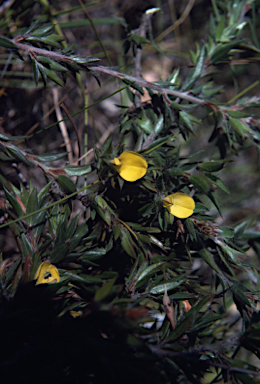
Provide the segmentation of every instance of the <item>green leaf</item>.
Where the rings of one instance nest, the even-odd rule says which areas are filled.
[[[51,70],[52,69],[56,71],[67,72],[68,70],[69,69],[60,64],[46,57],[42,56],[38,56],[38,59],[41,63],[48,64]]]
[[[61,47],[61,45],[56,41],[61,39],[62,38],[56,35],[52,34],[51,35],[45,36],[39,36],[33,35],[26,37],[26,41],[32,43],[40,43],[49,45],[55,48],[60,49]]]
[[[180,71],[179,68],[177,69],[175,69],[172,74],[168,77],[166,81],[171,83],[172,85],[172,86],[168,88],[173,89],[179,84],[180,81],[179,79],[179,75]]]
[[[141,87],[136,83],[126,77],[122,79],[123,82],[128,85],[132,88],[138,91],[138,93],[139,91],[141,95],[144,95],[144,92],[142,87]]]
[[[86,223],[82,223],[78,229],[77,230],[74,236],[74,237],[78,237],[83,238],[88,232],[89,231],[88,226]]]
[[[21,242],[21,245],[23,257],[25,259],[29,254],[32,258],[33,252],[32,246],[30,242],[27,236],[23,233],[22,233],[20,238]]]
[[[151,152],[167,143],[167,142],[171,140],[177,136],[179,135],[177,134],[173,135],[171,135],[164,137],[159,138],[159,139],[153,141],[145,150],[140,152],[141,153],[147,154],[151,153]]]
[[[193,131],[193,126],[192,122],[190,118],[191,115],[184,111],[180,111],[179,114],[180,120],[192,133]]]
[[[13,144],[8,144],[8,146],[6,146],[7,151],[14,157],[19,160],[26,164],[27,165],[31,166],[32,164],[25,156],[17,147],[12,145]]]
[[[116,241],[119,237],[121,233],[121,228],[120,226],[115,224],[113,227],[114,240]]]
[[[252,114],[247,112],[236,110],[228,110],[228,115],[234,118],[246,118],[252,116]]]
[[[216,176],[211,174],[207,174],[206,177],[210,182],[217,186],[225,192],[229,194],[230,194],[230,192],[228,188],[221,179]]]
[[[38,62],[37,61],[37,66],[42,76],[43,81],[45,86],[47,85],[47,76],[46,69],[43,65]]]
[[[75,237],[71,239],[70,238],[69,245],[69,251],[70,255],[68,257],[75,251],[75,254],[72,255],[73,260],[74,259],[76,255],[77,260],[78,258],[78,254],[76,249],[79,245],[81,241],[81,238],[79,237]]]
[[[77,189],[74,183],[71,179],[64,175],[59,175],[56,180],[64,192],[69,195],[70,194],[76,192]]]
[[[38,155],[38,159],[43,162],[50,162],[58,160],[66,156],[68,154],[65,152],[61,153],[53,154],[46,154]]]
[[[199,190],[200,192],[207,193],[209,189],[209,184],[206,179],[204,175],[192,175],[190,178],[191,183],[193,184],[195,188]]]
[[[165,288],[167,291],[167,292],[171,290],[176,288],[182,284],[186,281],[186,275],[180,275],[169,280],[165,280],[164,283],[159,284],[150,289],[150,293],[153,294],[160,294],[165,292]]]
[[[35,215],[35,220],[33,226],[33,235],[35,238],[41,235],[46,222],[46,211],[44,210]]]
[[[52,181],[51,181],[45,185],[38,194],[38,198],[39,206],[41,207],[44,201],[48,196],[48,192],[50,187],[52,183]]]
[[[101,150],[101,156],[105,155],[106,153],[112,145],[112,135],[109,135],[105,142],[104,143]]]
[[[159,134],[163,131],[164,127],[164,118],[163,114],[161,114],[156,123],[154,129],[154,133]]]
[[[91,165],[74,166],[68,165],[64,168],[66,172],[66,173],[71,176],[83,176],[92,172],[92,168]]]
[[[137,122],[142,129],[143,129],[145,133],[150,134],[153,132],[153,125],[151,121],[146,117],[145,117],[141,119],[139,118],[138,117]]]
[[[111,224],[111,210],[108,205],[106,201],[99,195],[98,194],[95,198],[96,206],[96,210],[98,213],[106,223],[110,226]]]
[[[187,332],[192,322],[195,323],[199,315],[199,312],[208,301],[211,301],[211,297],[207,296],[201,300],[185,314],[183,318],[177,323],[176,327],[170,334],[167,339],[167,342],[172,342],[178,339],[186,332]]]
[[[213,191],[209,191],[208,194],[208,196],[216,207],[220,215],[222,216],[221,209],[221,208],[217,194]]]
[[[243,138],[246,136],[247,132],[249,132],[250,131],[248,126],[247,125],[243,123],[239,120],[230,116],[229,117],[229,121],[231,126],[233,130],[237,133]]]
[[[27,31],[26,34],[29,34],[31,32],[31,34],[34,36],[40,37],[42,36],[46,36],[46,34],[48,34],[54,27],[54,25],[52,24],[48,25],[46,25],[40,28],[36,29],[33,31]]]
[[[185,81],[183,85],[183,90],[186,91],[192,88],[192,87],[195,83],[200,77],[202,73],[205,59],[206,55],[206,49],[204,45],[203,45],[201,49],[200,54],[198,58],[195,66],[191,71]]]
[[[36,29],[40,22],[40,18],[38,18],[33,22],[31,23],[29,27],[25,30],[24,35],[26,35],[24,36],[29,35]]]
[[[141,280],[151,276],[154,275],[152,274],[159,270],[161,266],[165,264],[164,262],[159,262],[154,264],[153,264],[144,269],[140,274],[138,278],[137,283],[141,281]]]
[[[36,211],[40,208],[39,206],[37,192],[36,187],[34,187],[29,195],[26,207],[26,214],[30,214]],[[34,222],[35,224],[36,215],[29,216],[26,220],[28,224],[28,225],[33,226]]]
[[[215,33],[215,40],[217,41],[221,39],[221,36],[223,31],[225,27],[226,20],[226,16],[227,15],[223,14],[216,28]]]
[[[2,46],[2,47],[14,50],[18,50],[19,49],[17,45],[15,45],[12,41],[8,39],[3,36],[1,36],[0,39],[0,46]]]
[[[234,229],[230,227],[222,226],[221,226],[218,228],[222,231],[221,236],[222,236],[226,238],[233,238],[234,236]]]
[[[186,173],[179,168],[175,167],[171,167],[168,171],[171,177],[182,176]]]
[[[67,229],[66,234],[66,238],[69,239],[73,236],[76,230],[78,223],[79,218],[79,214],[75,216],[71,221],[68,228]]]
[[[93,258],[91,257],[97,258],[101,257],[107,254],[107,249],[102,247],[100,248],[96,247],[86,251],[84,253],[81,257],[81,259],[86,258]]]
[[[14,209],[19,218],[23,216],[23,211],[21,206],[14,196],[4,187],[4,190],[7,198],[9,202]]]
[[[213,160],[209,162],[206,162],[199,164],[199,167],[203,170],[209,172],[216,172],[220,170],[224,167],[225,163],[226,162],[220,161],[215,161]]]
[[[221,43],[218,44],[211,54],[211,63],[215,63],[222,59],[226,58],[227,54],[229,53],[232,48],[239,46],[240,42],[241,41],[232,41],[234,42],[225,43],[221,44]]]
[[[251,307],[251,303],[249,301],[241,288],[242,286],[242,284],[237,284],[235,281],[234,284],[231,288],[231,290],[234,296],[236,296],[245,304],[250,307]]]
[[[32,57],[32,61],[33,69],[34,77],[36,85],[38,85],[38,83],[40,72],[38,67],[37,64],[36,60],[33,58]]]
[[[230,275],[232,276],[236,275],[234,273],[234,270],[231,268],[229,260],[228,261],[226,257],[223,253],[220,247],[217,246],[217,250],[220,257],[222,261],[229,271]]]
[[[117,278],[117,276],[115,276],[115,277],[106,282],[102,287],[97,290],[94,297],[94,301],[97,302],[101,301],[106,297],[109,295],[112,290],[114,286],[114,284]]]
[[[57,263],[59,262],[66,256],[69,251],[69,245],[64,243],[56,247],[55,248],[52,252],[50,256],[50,259],[51,263]]]
[[[10,136],[2,132],[0,132],[0,140],[7,141],[16,141],[21,140],[26,138],[28,136]],[[3,149],[5,148],[3,145]]]
[[[215,262],[212,254],[205,248],[204,248],[200,250],[199,253],[202,257],[205,262],[219,275],[220,275],[220,270],[216,263]]]
[[[154,244],[155,245],[164,251],[166,251],[166,250],[162,242],[158,240],[155,236],[149,235],[149,237],[151,244]],[[170,217],[172,216],[173,218],[172,214]]]
[[[154,186],[149,180],[144,179],[142,180],[141,181],[142,185],[149,190],[154,191],[152,192],[157,192],[156,188]]]
[[[130,39],[137,45],[145,44],[150,43],[149,40],[144,37],[137,35],[133,33],[132,35],[131,33]]]
[[[224,242],[220,242],[218,245],[222,248],[223,251],[227,254],[234,264],[238,266],[243,269],[242,264],[238,258],[237,259],[236,254],[244,255],[243,253],[236,250],[237,249],[232,248],[225,243]]]
[[[193,223],[191,219],[187,218],[185,221],[185,226],[187,227],[190,237],[192,241],[196,241],[197,239],[196,233]]]
[[[137,256],[134,247],[133,242],[130,235],[124,230],[121,233],[121,245],[123,249],[124,249],[127,254],[134,258]]]
[[[19,265],[21,263],[22,259],[20,256],[12,265],[6,274],[6,277],[4,282],[5,284],[6,287],[8,283],[11,279],[12,279],[15,271]]]
[[[101,278],[94,276],[83,274],[78,275],[77,273],[69,271],[65,271],[64,270],[63,275],[68,277],[73,281],[77,281],[82,283],[86,283],[97,284],[104,282],[103,281]]]
[[[58,75],[54,72],[53,71],[46,68],[45,67],[45,72],[49,79],[50,79],[56,83],[57,84],[63,87],[64,87],[64,83]]]

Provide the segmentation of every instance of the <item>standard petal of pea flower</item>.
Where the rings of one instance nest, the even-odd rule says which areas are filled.
[[[132,151],[124,151],[118,158],[114,158],[114,160],[111,160],[111,165],[112,163],[119,174],[123,179],[127,181],[132,182],[136,181],[140,179],[145,175],[147,171],[148,165],[144,157],[137,153]]]
[[[35,275],[36,285],[48,283],[48,284],[52,283],[56,283],[60,281],[60,277],[59,273],[57,269],[54,265],[51,264],[46,262],[42,262],[38,268]]]
[[[188,195],[184,193],[178,192],[170,195],[164,198],[163,199],[163,206],[168,209],[169,212],[174,216],[178,218],[187,218],[192,215],[195,207],[195,203],[193,199]]]

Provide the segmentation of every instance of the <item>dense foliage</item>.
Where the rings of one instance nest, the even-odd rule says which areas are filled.
[[[1,383],[19,382],[58,383],[259,383],[260,331],[259,294],[259,218],[253,208],[245,219],[236,212],[235,220],[226,217],[240,191],[228,187],[235,159],[241,157],[248,168],[252,167],[250,156],[244,155],[249,147],[258,153],[260,140],[259,115],[260,99],[253,92],[259,82],[250,84],[229,100],[226,96],[230,67],[235,82],[239,75],[238,66],[244,67],[259,61],[260,46],[257,35],[260,19],[257,1],[211,1],[208,34],[191,49],[189,69],[175,68],[167,79],[148,83],[140,74],[142,52],[147,46],[159,55],[167,54],[154,40],[151,21],[160,10],[156,8],[143,9],[140,28],[131,32],[123,19],[114,19],[129,30],[123,45],[126,55],[133,55],[135,77],[114,67],[100,65],[97,58],[74,54],[73,48],[66,45],[59,23],[59,16],[73,14],[74,8],[54,13],[54,7],[44,1],[34,3],[26,0],[2,9],[0,21],[2,74],[1,81],[1,98],[8,98],[9,89],[22,87],[22,73],[16,69],[23,65],[34,79],[34,87],[63,87],[72,74],[82,91],[81,72],[95,78],[102,90],[104,73],[118,88],[101,100],[121,93],[120,114],[114,130],[103,143],[97,141],[92,145],[93,162],[87,162],[85,156],[67,160],[68,141],[65,150],[43,153],[30,145],[39,131],[10,133],[3,117],[0,134],[1,188],[1,231],[16,243],[15,255],[2,254],[0,268],[1,331],[0,360]],[[101,50],[108,54],[87,9],[80,1],[75,8],[84,11],[88,18],[85,28],[94,28]],[[73,115],[64,107],[67,117],[74,125],[76,147],[83,140],[73,122]],[[222,84],[215,76],[219,68],[224,73]],[[95,106],[87,105],[85,98],[84,112]],[[53,130],[56,123],[40,129]],[[142,99],[145,89],[149,99]],[[39,172],[43,178],[37,183],[38,176]]]

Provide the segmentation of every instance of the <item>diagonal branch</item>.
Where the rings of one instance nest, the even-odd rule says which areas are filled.
[[[107,74],[114,77],[118,78],[122,80],[127,80],[137,84],[142,87],[149,88],[165,95],[171,95],[188,101],[192,103],[197,104],[205,105],[213,109],[219,110],[221,107],[216,104],[200,99],[191,95],[186,92],[184,92],[163,88],[155,84],[139,78],[121,73],[110,68],[101,66],[92,66],[88,67],[93,71]]]
[[[167,95],[171,95],[194,104],[198,104],[206,106],[213,110],[221,110],[222,108],[216,104],[212,102],[195,97],[186,92],[179,91],[165,88],[161,87],[158,85],[139,78],[121,73],[111,68],[103,66],[98,65],[82,64],[82,66],[92,71],[103,73],[122,80],[127,80],[137,84],[141,87],[149,88],[162,94],[165,96]],[[49,51],[44,49],[35,47],[27,44],[17,42],[18,38],[10,40],[19,48],[24,51],[30,52],[47,57],[60,62],[65,62],[71,64],[75,63],[74,58],[53,51]]]

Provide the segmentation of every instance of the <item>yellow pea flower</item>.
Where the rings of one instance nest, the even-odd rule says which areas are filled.
[[[117,171],[122,178],[127,181],[132,182],[136,181],[141,178],[145,175],[147,171],[148,165],[144,157],[137,153],[132,151],[124,151],[118,158],[114,158],[114,159],[110,161],[114,166]]]
[[[76,311],[72,310],[71,309],[70,314],[73,318],[80,317],[81,317],[82,313],[82,311]]]
[[[52,283],[56,283],[60,281],[60,277],[59,273],[57,269],[54,265],[51,264],[46,262],[42,262],[38,268],[35,275],[36,285],[41,284],[48,283],[48,284]]]
[[[168,210],[172,215],[177,217],[178,218],[187,218],[193,214],[193,211],[195,207],[195,203],[193,199],[188,195],[184,193],[178,192],[170,195],[164,198],[163,199],[163,206],[168,209]]]

